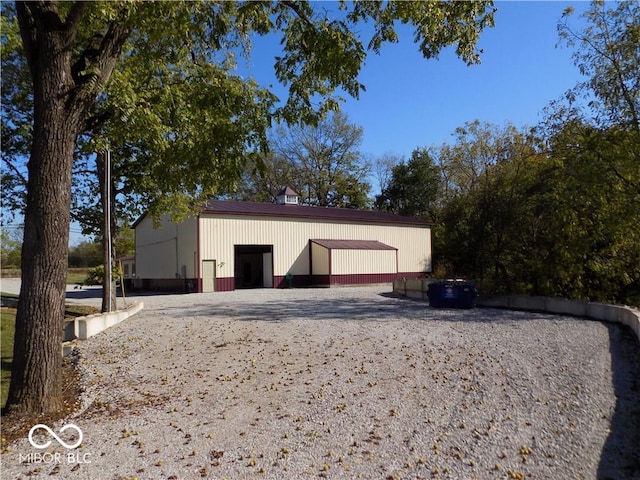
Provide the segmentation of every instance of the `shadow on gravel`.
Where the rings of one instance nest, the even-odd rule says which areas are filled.
[[[65,299],[87,299],[102,298],[102,287],[91,286],[66,291]],[[131,299],[139,297],[154,297],[174,295],[183,295],[172,292],[145,292],[133,291],[131,292],[125,292],[126,298]],[[116,294],[118,298],[122,298],[122,291],[118,287]]]
[[[233,300],[210,303],[191,304],[187,307],[169,307],[164,309],[165,312],[180,312],[181,317],[195,316],[222,315],[242,321],[260,321],[280,322],[296,320],[305,320],[316,321],[342,319],[347,320],[384,322],[389,319],[405,318],[409,320],[432,320],[458,322],[503,322],[528,320],[546,317],[535,313],[479,308],[470,310],[433,308],[424,301],[395,296],[391,294],[380,294],[373,300],[364,298],[288,299],[258,303]]]
[[[79,289],[66,292],[65,298],[70,299],[79,299],[102,298],[102,288],[87,288],[85,289]]]
[[[640,479],[640,412],[640,344],[630,328],[615,324],[605,324],[609,330],[611,359],[612,363],[613,383],[616,399],[615,410],[611,419],[609,435],[603,448],[598,469],[597,479],[606,480]]]

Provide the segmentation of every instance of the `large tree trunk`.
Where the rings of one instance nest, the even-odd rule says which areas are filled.
[[[71,173],[79,124],[79,109],[62,93],[71,89],[68,71],[70,53],[59,46],[60,37],[52,33],[44,43],[50,48],[47,56],[44,51],[39,55],[37,67],[41,73],[34,81],[34,125],[32,149],[28,165],[28,180],[22,255],[22,283],[17,312],[11,384],[7,404],[10,410],[37,412],[55,411],[62,406],[61,389],[61,343],[63,330],[69,234]]]
[[[24,240],[22,254],[22,284],[17,313],[11,384],[7,404],[12,407],[18,405],[24,411],[52,411],[61,408],[61,346],[63,326],[68,252],[71,167],[75,142],[75,132],[65,123],[64,118],[50,119],[51,128],[41,134],[43,139],[35,144],[30,158],[27,208],[25,214]],[[34,132],[34,137],[39,139],[37,127]]]
[[[59,410],[62,406],[62,364],[61,345],[64,317],[70,214],[71,176],[77,137],[84,126],[85,118],[98,93],[95,85],[108,80],[129,33],[128,29],[112,22],[105,33],[101,33],[102,42],[98,50],[90,50],[98,75],[94,77],[82,73],[89,56],[82,55],[76,65],[72,65],[72,53],[76,45],[76,30],[88,6],[87,1],[70,4],[64,21],[59,17],[57,2],[16,2],[16,10],[22,39],[32,78],[34,111],[33,140],[29,162],[22,262],[22,283],[16,319],[12,375],[7,404],[8,412],[44,413]]]

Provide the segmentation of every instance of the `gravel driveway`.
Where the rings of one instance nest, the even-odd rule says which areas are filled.
[[[83,410],[66,420],[83,431],[83,444],[69,451],[41,430],[33,437],[38,443],[53,440],[49,448],[37,451],[25,438],[2,456],[2,478],[129,479],[188,479],[413,478],[491,479],[640,478],[640,346],[627,327],[574,318],[488,309],[462,310],[432,309],[422,302],[393,297],[384,286],[330,289],[251,290],[222,293],[144,297],[144,311],[80,345],[79,358],[86,387]],[[24,459],[38,451],[43,461],[29,462]],[[60,424],[52,429],[64,439]]]

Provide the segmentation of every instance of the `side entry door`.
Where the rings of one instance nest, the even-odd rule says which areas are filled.
[[[216,260],[203,260],[202,265],[202,278],[203,292],[211,292],[215,291],[216,262]]]

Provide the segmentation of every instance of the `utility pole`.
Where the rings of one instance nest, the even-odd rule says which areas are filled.
[[[104,167],[104,178],[102,191],[103,193],[104,218],[103,229],[103,260],[104,270],[103,283],[102,312],[109,312],[114,310],[113,297],[112,266],[113,262],[112,255],[112,236],[111,219],[112,215],[111,186],[111,155],[109,149],[99,155],[103,155]]]
[[[109,289],[108,290],[108,310],[109,312],[113,310],[112,299],[112,267],[113,263],[112,254],[112,244],[111,221],[111,154],[108,148],[106,158],[105,174],[106,182],[106,228],[108,267],[106,271],[107,273],[106,277],[108,280]]]

